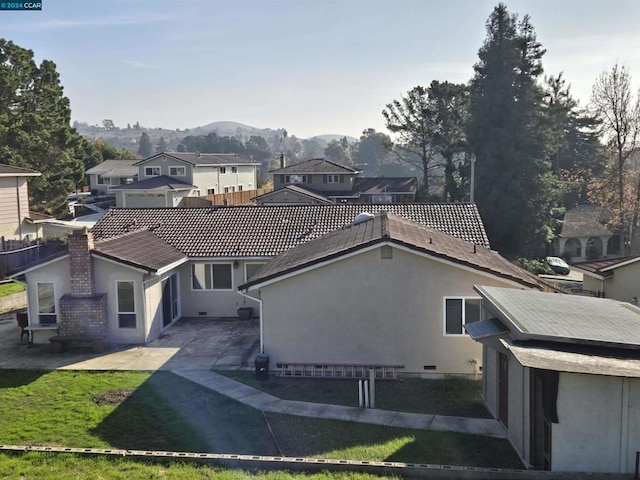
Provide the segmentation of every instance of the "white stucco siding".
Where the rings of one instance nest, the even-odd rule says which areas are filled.
[[[222,260],[218,262],[205,261],[201,262],[193,261],[179,267],[180,276],[179,280],[182,310],[182,316],[191,317],[205,316],[212,317],[237,317],[237,308],[242,307],[253,307],[257,316],[259,309],[259,303],[246,298],[237,292],[237,287],[245,282],[244,275],[244,261],[240,260],[237,268],[233,268],[233,261],[226,261]],[[230,290],[193,290],[192,285],[192,271],[190,266],[195,263],[219,263],[231,265],[233,286]],[[256,259],[247,263],[257,262]]]
[[[523,457],[527,458],[530,444],[529,437],[530,407],[529,388],[529,372],[511,355],[509,355],[508,394],[508,432],[509,438],[516,451],[520,452]]]
[[[626,417],[622,415],[621,407],[623,403],[623,378],[592,375],[561,373],[560,377],[557,404],[559,423],[552,425],[552,470],[559,471],[620,472],[620,455],[621,441],[627,442],[621,437],[623,430],[622,420]]]
[[[38,316],[38,282],[54,283],[55,309],[58,324],[60,321],[60,310],[59,299],[64,295],[70,293],[69,266],[69,262],[68,258],[64,258],[43,266],[40,268],[26,274],[26,278],[29,324],[35,324],[40,323]],[[34,339],[34,343],[48,343],[48,338],[56,334],[53,332],[47,331],[35,332]]]
[[[379,247],[262,287],[260,291],[263,304],[264,328],[264,348],[274,363],[309,362],[382,364],[404,365],[403,373],[426,375],[473,374],[476,368],[470,361],[482,362],[482,347],[466,335],[444,336],[444,296],[477,296],[473,289],[473,284],[508,286],[505,282],[395,248],[392,260],[382,260]],[[436,366],[433,370],[425,370],[424,366]]]
[[[172,206],[171,204],[167,205],[167,201],[164,193],[143,193],[125,192],[122,197],[118,196],[116,198],[117,208],[151,208]],[[118,199],[122,199],[122,205],[118,204]]]
[[[638,262],[615,269],[613,277],[604,281],[606,297],[622,301],[632,302],[634,297],[640,300],[640,262]]]
[[[150,330],[155,308],[154,303],[148,303],[143,300],[143,287],[144,273],[118,264],[94,257],[95,285],[95,293],[107,293],[107,316],[108,320],[107,331],[107,342],[112,343],[127,343],[140,344],[145,343]],[[117,282],[129,281],[134,283],[134,304],[136,316],[136,328],[119,328],[117,296]],[[147,309],[145,314],[145,304]]]

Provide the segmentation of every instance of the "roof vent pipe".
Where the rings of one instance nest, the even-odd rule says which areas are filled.
[[[280,155],[280,168],[284,168],[286,167],[286,163],[285,156],[282,152]]]

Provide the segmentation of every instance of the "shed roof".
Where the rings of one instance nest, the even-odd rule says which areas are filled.
[[[640,255],[632,255],[623,257],[582,262],[576,263],[571,266],[589,274],[593,274],[604,278],[613,276],[615,269],[640,261]]]
[[[491,312],[496,314],[501,321],[509,327],[513,340],[540,340],[567,343],[584,344],[640,349],[640,308],[628,303],[615,300],[571,295],[482,286],[475,287],[482,297]]]

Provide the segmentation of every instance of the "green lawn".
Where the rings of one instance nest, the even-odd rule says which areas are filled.
[[[0,284],[0,297],[10,296],[11,294],[21,292],[25,290],[25,286],[23,284],[16,282],[4,282]]]
[[[0,374],[0,444],[32,445],[205,452],[263,455],[308,456],[351,460],[390,461],[512,468],[521,468],[520,463],[506,440],[444,432],[411,430],[348,422],[314,419],[261,412],[205,389],[171,373],[64,371],[45,372],[4,369]],[[8,462],[0,460],[0,478],[13,478],[12,468],[22,471],[40,466],[46,471],[45,477],[35,472],[22,478],[93,478],[84,474],[88,460],[67,455],[29,454],[6,454]],[[175,478],[212,478],[198,466],[160,466],[130,459],[104,459],[110,472],[101,478],[157,478],[161,469],[168,479],[169,471],[176,468]],[[127,471],[141,469],[140,477],[127,477]],[[64,476],[49,472],[74,472],[77,468],[77,475]],[[181,477],[180,468],[190,469]],[[268,478],[296,478],[292,477],[263,477]],[[270,426],[276,441],[271,437]]]
[[[376,408],[395,411],[481,418],[491,418],[482,404],[482,382],[458,377],[453,377],[448,379],[436,380],[409,379],[376,381]],[[283,399],[351,406],[358,406],[357,380],[292,378],[270,377],[268,381],[257,381],[251,371],[220,371],[216,372]]]

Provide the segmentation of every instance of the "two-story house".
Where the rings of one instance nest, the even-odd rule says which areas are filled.
[[[138,170],[138,181],[112,188],[116,196],[116,206],[121,207],[137,208],[142,207],[177,207],[184,197],[189,197],[256,189],[257,187],[260,163],[254,161],[249,157],[237,154],[180,153],[173,152],[158,154],[133,164]]]
[[[274,187],[273,191],[253,199],[258,205],[287,205],[341,203],[413,203],[417,189],[417,179],[413,177],[392,178],[374,177],[358,177],[359,171],[347,166],[340,165],[324,159],[312,159],[285,167],[284,157],[281,157],[281,168],[272,171]]]
[[[132,160],[126,159],[111,159],[103,162],[87,170],[84,174],[88,176],[91,191],[99,195],[108,195],[113,194],[112,188],[123,185],[131,184],[137,181],[138,177],[138,167],[134,165],[140,161],[136,159]]]
[[[19,241],[32,239],[37,236],[37,227],[33,222],[32,213],[29,212],[29,207],[27,181],[28,177],[36,177],[41,175],[38,171],[4,164],[0,164],[0,248],[7,241],[15,240]]]

